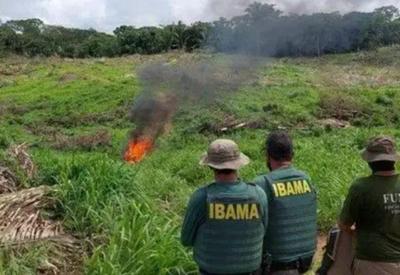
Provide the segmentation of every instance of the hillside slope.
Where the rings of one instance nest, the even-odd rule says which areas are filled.
[[[9,58],[0,60],[0,151],[1,163],[16,169],[6,156],[5,151],[11,144],[28,143],[39,172],[35,179],[28,180],[21,176],[24,187],[51,185],[57,187],[55,195],[59,201],[57,216],[68,230],[83,240],[86,253],[84,271],[91,274],[195,274],[196,268],[189,253],[179,243],[179,229],[187,200],[194,189],[210,181],[211,175],[208,170],[198,166],[198,159],[210,141],[218,137],[227,137],[236,140],[253,162],[242,171],[242,178],[249,180],[265,170],[262,149],[266,133],[271,129],[286,128],[294,135],[296,146],[296,166],[309,172],[319,191],[319,225],[322,232],[334,224],[347,190],[353,179],[368,172],[367,167],[360,159],[359,152],[368,138],[379,133],[391,134],[400,139],[400,47],[380,49],[376,52],[326,56],[321,58],[276,59],[265,63],[259,71],[257,79],[250,84],[215,101],[180,107],[168,131],[157,140],[154,151],[138,165],[129,165],[121,161],[122,152],[127,142],[128,134],[135,126],[128,119],[129,109],[141,90],[135,70],[142,64],[159,59],[175,60],[197,58],[196,55],[172,53],[161,56],[138,56],[110,59],[73,60],[52,58],[42,59]],[[3,248],[0,255],[0,271],[4,274],[34,274],[43,266],[49,248],[44,244],[32,249]],[[229,128],[243,123],[245,127],[234,129]],[[228,131],[220,131],[227,126]]]

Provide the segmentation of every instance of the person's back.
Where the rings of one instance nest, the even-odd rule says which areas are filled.
[[[265,227],[263,221],[264,213],[263,208],[265,197],[260,188],[239,181],[235,183],[214,183],[204,188],[200,189],[200,199],[207,204],[204,223],[199,226],[197,235],[194,244],[194,257],[200,268],[208,273],[225,274],[243,273],[251,271],[255,271],[260,267],[262,258],[262,250],[263,238],[265,234]]]
[[[309,177],[303,172],[293,167],[291,162],[293,155],[293,151],[291,139],[286,133],[280,132],[274,132],[267,138],[267,156],[268,166],[272,172],[258,177],[253,181],[262,188],[267,194],[269,210],[269,224],[266,235],[264,248],[267,255],[270,258],[272,274],[277,273],[298,274],[298,272],[304,272],[310,268],[313,257],[316,247],[317,225],[317,210],[316,193]]]
[[[362,154],[364,160],[367,161],[373,173],[371,176],[359,179],[354,182],[350,189],[343,207],[339,223],[341,229],[350,233],[355,233],[356,243],[356,259],[354,263],[354,274],[359,275],[392,274],[400,274],[400,177],[395,170],[395,162],[400,159],[399,155],[395,149],[395,141],[389,137],[378,137],[371,141]]]
[[[210,145],[208,152],[201,160],[201,164],[206,165],[214,170],[215,182],[199,189],[193,194],[190,200],[182,228],[181,241],[184,246],[193,246],[195,260],[199,267],[201,274],[230,274],[251,275],[260,269],[262,258],[262,247],[267,225],[268,209],[266,196],[261,188],[253,184],[247,184],[238,179],[237,170],[248,163],[249,159],[239,152],[237,145],[233,141],[225,140],[217,140]]]
[[[400,261],[400,175],[387,176],[371,175],[370,177],[362,178],[356,181],[352,188],[352,192],[357,195],[352,198],[355,200],[359,200],[358,204],[359,206],[358,210],[352,210],[357,212],[355,220],[357,228],[357,244],[356,248],[357,258],[364,260],[374,261],[393,262]]]
[[[267,192],[267,196],[269,200],[269,225],[266,238],[266,250],[271,256],[273,262],[285,263],[295,261],[299,259],[312,259],[315,252],[316,244],[317,225],[316,216],[316,194],[309,177],[304,173],[291,166],[275,170],[267,175],[261,176],[256,180],[263,189]]]

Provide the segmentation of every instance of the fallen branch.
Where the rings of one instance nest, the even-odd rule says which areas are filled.
[[[1,222],[0,227],[0,243],[4,244],[16,242],[19,243],[26,241],[31,241],[50,238],[64,234],[60,223],[43,219],[40,214],[40,210],[51,205],[51,200],[46,195],[50,192],[51,188],[44,186],[36,188],[26,189],[16,192],[0,195],[0,218]]]
[[[0,194],[15,192],[17,189],[18,182],[16,177],[15,176],[8,168],[0,166]]]
[[[47,256],[39,268],[42,273],[49,274],[80,274],[83,251],[81,241],[73,236],[65,232],[60,222],[44,218],[41,214],[41,210],[54,207],[54,201],[49,195],[53,189],[47,186],[35,187],[37,188],[26,189],[16,192],[0,195],[0,248],[15,249],[34,249],[37,244],[45,244],[49,249]]]

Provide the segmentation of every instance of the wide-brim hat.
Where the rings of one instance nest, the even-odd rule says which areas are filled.
[[[210,144],[207,152],[203,154],[200,161],[200,165],[208,166],[215,169],[220,170],[226,170],[224,169],[233,170],[237,170],[250,163],[250,159],[245,154],[241,153],[238,146],[234,141],[226,139],[218,139]]]
[[[373,139],[369,142],[365,150],[362,151],[361,155],[364,160],[369,163],[373,162],[384,161],[389,161],[396,162],[400,160],[400,154],[396,150],[396,144],[394,139],[390,137],[386,136],[381,136]]]

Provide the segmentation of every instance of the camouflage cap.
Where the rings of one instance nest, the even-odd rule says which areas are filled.
[[[200,165],[204,165],[216,169],[220,170],[224,169],[237,170],[246,165],[251,161],[247,156],[240,152],[238,145],[234,141],[226,139],[218,139],[211,143],[209,147],[207,152],[203,155],[200,161]]]
[[[378,136],[380,137],[373,138],[368,144],[366,148],[362,153],[362,157],[365,161],[369,162],[386,161],[391,161],[395,162],[400,160],[400,156],[396,149],[396,144],[394,139],[388,136]]]

